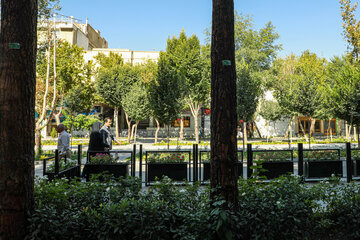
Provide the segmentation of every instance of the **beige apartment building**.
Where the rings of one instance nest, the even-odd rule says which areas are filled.
[[[90,50],[94,48],[108,48],[108,42],[101,36],[100,31],[95,29],[89,24],[87,18],[84,24],[82,21],[71,16],[71,17],[60,15],[56,16],[48,21],[40,21],[38,25],[39,41],[42,41],[45,37],[45,30],[49,27],[56,29],[56,37],[67,41],[71,44],[84,48],[85,51]]]

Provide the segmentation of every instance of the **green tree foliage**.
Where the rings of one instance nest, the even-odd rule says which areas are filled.
[[[249,16],[245,17],[241,15],[235,14],[235,53],[237,72],[237,99],[238,97],[237,110],[239,119],[246,121],[252,121],[257,108],[259,100],[263,92],[263,87],[270,77],[270,68],[272,63],[276,56],[277,51],[281,49],[281,45],[275,43],[279,36],[275,31],[275,27],[269,21],[264,27],[257,31],[253,29],[253,20]]]
[[[291,95],[291,98],[293,102],[294,111],[295,111],[302,115],[316,117],[320,106],[322,101],[320,89],[321,84],[324,82],[326,65],[326,60],[323,58],[319,58],[314,54],[310,53],[309,51],[305,51],[298,59],[296,74],[299,75],[295,84],[294,90]]]
[[[96,88],[98,93],[110,106],[115,107],[115,106],[120,107],[122,103],[122,99],[126,97],[134,83],[140,80],[140,75],[138,69],[128,64],[124,64],[110,69],[108,70],[100,71],[99,75],[97,79]]]
[[[258,114],[266,120],[270,121],[274,121],[279,120],[282,116],[282,110],[278,102],[270,100],[265,100],[261,101],[261,106]]]
[[[72,113],[89,113],[93,107],[94,97],[95,90],[93,86],[94,85],[89,82],[85,83],[87,84],[82,85],[78,85],[74,87],[69,91],[65,97],[65,101],[67,106],[67,109]]]
[[[140,81],[140,75],[139,68],[132,66],[129,64],[122,64],[124,65],[119,65],[106,70],[105,69],[100,71],[97,80],[96,85],[97,93],[106,101],[104,102],[108,104],[112,107],[114,107],[115,115],[114,113],[115,118],[114,121],[116,125],[116,133],[118,137],[118,126],[117,115],[118,109],[122,106],[125,99],[130,91],[131,88],[134,83]],[[128,126],[128,141],[130,141],[130,133],[131,121],[126,111],[124,111],[126,118]]]
[[[357,63],[359,62],[360,44],[360,22],[355,17],[355,13],[358,5],[358,1],[352,5],[351,4],[351,0],[340,0],[341,8],[341,14],[343,22],[344,36],[344,37],[348,44],[349,56],[351,60],[351,61],[355,61]]]
[[[174,68],[170,67],[170,60],[167,55],[167,52],[160,52],[160,55],[158,65],[158,69],[155,81],[152,81],[149,85],[149,103],[153,113],[154,117],[162,123],[167,125],[169,130],[169,127],[172,121],[177,118],[180,114],[181,106],[181,100],[180,81],[179,72]],[[168,132],[168,139],[169,137],[169,131]],[[167,47],[171,47],[171,45]]]
[[[347,59],[334,58],[330,63],[328,69],[328,74],[329,78],[327,84],[328,103],[329,109],[333,112],[336,117],[346,120],[350,125],[354,124],[359,125],[360,123],[360,71],[359,67],[354,65]]]
[[[301,115],[314,118],[322,115],[322,108],[324,105],[323,92],[324,88],[323,87],[325,80],[326,60],[323,58],[318,58],[315,54],[305,51],[299,58],[294,55],[291,55],[284,59],[280,59],[273,65],[277,74],[274,81],[272,83],[272,87],[274,90],[274,95],[280,106],[283,110],[285,114],[292,117]],[[313,131],[314,122],[313,120],[310,127]]]
[[[210,61],[201,54],[200,42],[195,34],[190,37],[187,37],[183,29],[177,37],[175,36],[167,41],[166,57],[168,58],[168,68],[172,68],[173,78],[177,78],[180,83],[181,98],[188,106],[194,118],[194,128],[196,143],[199,139],[198,118],[201,107],[210,97],[210,79],[209,75],[205,74],[205,66],[210,67],[205,61]]]
[[[134,121],[135,121],[135,125],[133,127],[132,136],[134,136],[136,143],[136,133],[137,127],[140,121],[147,119],[150,117],[149,105],[146,89],[144,85],[141,81],[137,81],[139,82],[136,82],[132,85],[130,90],[126,97],[122,101],[123,110],[127,113],[129,118]],[[135,132],[134,134],[134,130],[135,128]]]
[[[121,55],[115,53],[110,51],[109,55],[106,55],[102,53],[100,53],[96,56],[94,58],[100,66],[99,67],[97,70],[99,71],[97,72],[106,71],[112,68],[124,65],[124,61]]]
[[[41,19],[48,19],[53,16],[52,15],[52,14],[57,12],[57,11],[61,10],[60,1],[58,0],[38,0],[38,18]]]
[[[74,131],[85,130],[90,130],[92,125],[96,122],[100,121],[100,119],[95,115],[84,115],[86,114],[71,115],[65,114],[66,116],[65,122],[64,120],[63,123],[68,129],[76,130]]]

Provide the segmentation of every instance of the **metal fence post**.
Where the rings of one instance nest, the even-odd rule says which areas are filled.
[[[55,151],[55,174],[57,175],[59,172],[59,154],[57,148]]]
[[[141,180],[142,183],[142,157],[143,159],[142,154],[142,144],[140,144],[139,155],[139,161],[140,159],[139,166],[139,177]]]
[[[350,183],[352,179],[352,172],[353,168],[352,165],[351,148],[351,144],[352,143],[348,142],[346,144],[346,162],[347,178],[347,183]]]
[[[194,183],[196,181],[195,176],[196,178],[196,166],[195,168],[196,162],[196,144],[193,144],[193,179],[192,179]],[[189,168],[191,167],[190,165]]]
[[[247,144],[247,178],[248,180],[251,176],[253,172],[253,168],[252,170],[251,168],[253,164],[253,159],[252,148],[252,144]]]
[[[303,177],[303,143],[298,143],[298,175],[301,177]]]
[[[196,169],[195,173],[195,177],[196,181],[199,181],[198,176],[198,166],[199,168],[198,161],[198,144],[196,144],[196,156],[195,161],[196,159],[195,169]]]
[[[46,159],[44,159],[43,162],[43,176],[45,176],[46,172]]]
[[[81,173],[81,165],[82,151],[82,145],[79,144],[78,147],[78,166],[79,164],[78,173],[78,177],[80,177]]]
[[[135,175],[135,171],[136,155],[136,144],[134,144],[133,147],[133,152],[131,171],[131,176],[134,177]]]

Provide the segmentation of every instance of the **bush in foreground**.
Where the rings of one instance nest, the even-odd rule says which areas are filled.
[[[167,179],[150,188],[142,189],[139,179],[131,178],[103,182],[95,181],[85,183],[74,181],[61,180],[50,182],[38,180],[35,189],[35,211],[31,214],[28,239],[212,239],[215,235],[223,239],[359,239],[360,235],[359,225],[360,221],[360,202],[357,185],[351,184],[342,184],[337,181],[327,182],[316,185],[301,185],[299,179],[294,177],[285,177],[269,183],[261,183],[253,181],[239,181],[239,209],[233,212],[219,208],[223,201],[221,200],[211,203],[209,199],[209,188],[196,185],[189,185],[176,187]]]

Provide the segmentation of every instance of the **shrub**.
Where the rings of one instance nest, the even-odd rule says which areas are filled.
[[[58,134],[55,127],[53,127],[51,133],[50,134],[52,138],[57,138],[58,136]]]
[[[254,179],[249,181],[239,180],[239,206],[235,211],[227,210],[220,208],[225,202],[221,199],[211,202],[209,197],[210,189],[197,185],[187,184],[181,187],[174,187],[173,183],[167,178],[149,188],[141,190],[141,183],[140,179],[130,177],[116,181],[99,182],[96,179],[90,182],[84,182],[61,180],[56,180],[49,182],[37,179],[35,187],[35,207],[29,219],[29,233],[26,239],[210,239],[216,237],[224,239],[359,239],[360,231],[358,227],[360,223],[360,198],[357,191],[358,187],[353,184],[345,184],[336,179],[316,185],[310,185],[300,184],[301,178],[287,176],[268,183],[258,182]]]

